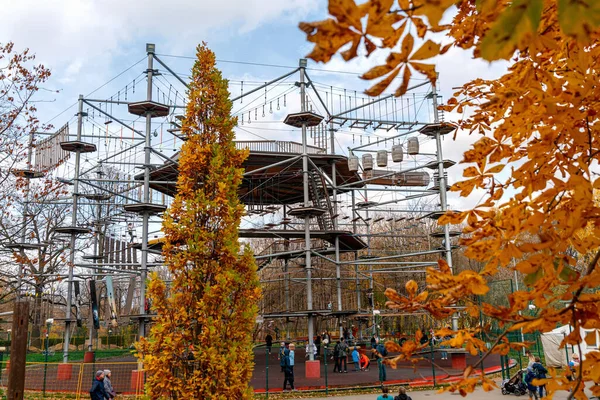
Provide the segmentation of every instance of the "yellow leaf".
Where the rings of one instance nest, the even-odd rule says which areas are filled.
[[[394,65],[386,64],[384,65],[376,66],[372,68],[359,77],[362,79],[369,80],[378,78],[383,76],[387,74],[392,71],[395,67]]]
[[[390,48],[395,47],[403,33],[406,25],[406,21],[405,21],[397,28],[395,29],[393,33],[384,38],[382,43],[383,47],[388,48]]]
[[[410,58],[410,60],[422,60],[430,58],[435,56],[439,54],[440,50],[440,45],[428,39]]]
[[[436,81],[437,79],[437,74],[435,69],[435,65],[431,64],[427,64],[412,62],[412,60],[409,64],[416,70],[421,73],[427,76],[427,77],[434,86]]]
[[[488,174],[492,174],[501,172],[504,168],[506,166],[502,164],[493,167],[489,169],[484,173]]]
[[[394,95],[397,97],[401,96],[406,93],[410,79],[411,75],[410,69],[407,67],[405,67],[402,84],[401,85],[397,90]]]
[[[399,74],[401,68],[397,68],[385,78],[370,88],[365,91],[366,94],[370,96],[377,96],[381,94],[390,84],[395,77]]]
[[[410,297],[414,297],[418,289],[418,287],[417,282],[413,280],[409,280],[405,285],[405,288]]]
[[[401,48],[401,52],[399,56],[400,60],[400,62],[405,62],[408,60],[409,56],[413,49],[414,44],[414,40],[413,36],[409,33],[407,33],[403,40]]]
[[[466,177],[475,177],[480,175],[480,174],[479,170],[475,167],[471,166],[472,167],[467,167],[463,172],[463,176]]]
[[[361,16],[362,18],[361,11],[356,5],[353,0],[329,0],[329,13],[337,19],[340,23],[345,24],[352,26],[358,30],[362,32]]]
[[[446,10],[457,2],[459,0],[413,0],[413,5],[415,8],[414,15],[425,15],[428,19],[430,25],[434,28],[438,27],[441,19]]]

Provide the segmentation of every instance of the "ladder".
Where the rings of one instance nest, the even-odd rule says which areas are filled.
[[[312,170],[309,173],[310,198],[314,207],[324,209],[325,213],[317,217],[317,221],[320,229],[323,231],[330,231],[334,230],[334,226],[332,218],[333,214],[333,210],[325,179],[319,172],[320,171]]]

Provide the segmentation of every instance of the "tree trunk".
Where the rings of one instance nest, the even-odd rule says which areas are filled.
[[[33,304],[32,316],[31,341],[31,346],[32,346],[42,350],[43,340],[42,334],[44,321],[43,298],[43,285],[35,285],[35,298]]]

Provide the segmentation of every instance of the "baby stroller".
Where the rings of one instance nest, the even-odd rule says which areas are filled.
[[[523,395],[527,393],[527,386],[523,380],[523,375],[525,372],[525,370],[519,370],[512,378],[504,380],[501,385],[501,390],[503,395],[512,394],[519,396]]]

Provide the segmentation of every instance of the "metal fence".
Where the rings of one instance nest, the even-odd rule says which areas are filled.
[[[141,398],[144,392],[143,373],[137,372],[138,364],[134,362],[118,362],[102,361],[93,363],[60,363],[26,362],[25,391],[55,398],[89,398],[89,394],[96,371],[109,369],[112,375],[111,382],[117,393],[121,395],[126,395],[132,398]],[[0,390],[3,396],[7,390],[10,362],[0,362]]]

